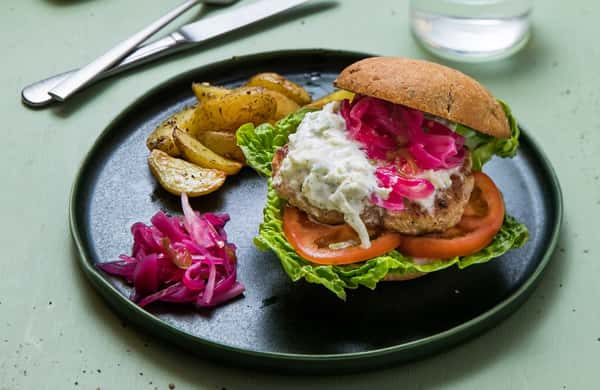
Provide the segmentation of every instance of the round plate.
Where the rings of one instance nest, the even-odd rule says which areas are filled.
[[[245,296],[213,310],[200,310],[184,305],[152,304],[145,311],[127,299],[131,289],[119,279],[108,276],[95,268],[95,263],[115,260],[120,253],[130,253],[132,242],[129,227],[138,220],[146,223],[159,210],[181,215],[179,200],[159,187],[148,169],[145,139],[152,130],[170,115],[195,101],[190,85],[194,81],[208,81],[216,85],[237,86],[257,72],[276,71],[302,85],[316,98],[333,90],[332,82],[340,70],[367,54],[319,50],[301,50],[269,53],[235,58],[196,69],[161,84],[139,99],[117,117],[101,135],[85,159],[74,185],[70,207],[71,230],[80,253],[82,268],[93,285],[123,317],[155,335],[197,353],[233,364],[302,372],[329,372],[354,371],[417,358],[446,348],[496,324],[519,306],[532,290],[548,262],[556,244],[562,217],[562,204],[560,188],[550,164],[525,131],[522,135],[520,151],[514,159],[495,159],[484,167],[504,193],[507,211],[529,227],[531,239],[525,246],[491,262],[461,270],[452,268],[404,283],[380,283],[374,292],[364,287],[350,292],[344,303],[323,287],[302,282],[291,282],[272,253],[257,251],[252,241],[262,220],[262,207],[265,201],[266,182],[248,168],[228,179],[224,187],[214,194],[192,200],[192,206],[199,211],[226,211],[232,216],[226,228],[230,238],[238,247],[239,269],[238,278],[247,288]]]

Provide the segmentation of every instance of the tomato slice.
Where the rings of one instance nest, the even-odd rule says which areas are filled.
[[[400,252],[408,256],[441,259],[473,254],[478,252],[489,244],[502,226],[505,212],[503,200],[501,194],[492,180],[485,174],[477,171],[474,175],[475,183],[471,197],[460,222],[454,227],[445,232],[437,234],[429,234],[421,236],[405,236],[398,248]]]
[[[475,179],[474,188],[461,220],[456,226],[444,232],[419,236],[411,236],[388,232],[383,233],[371,241],[371,247],[366,249],[358,246],[358,237],[352,228],[346,224],[336,225],[328,225],[313,221],[303,212],[294,207],[288,206],[283,211],[283,229],[286,238],[299,255],[311,262],[324,265],[339,265],[361,262],[381,255],[395,249],[408,256],[435,259],[443,259],[476,253],[487,246],[502,226],[504,217],[504,205],[501,194],[492,180],[485,173],[477,172],[473,174]],[[336,248],[334,244],[347,243],[348,247]]]
[[[388,232],[380,235],[375,239],[371,239],[371,247],[365,249],[358,246],[358,237],[354,230],[347,224],[335,225],[327,225],[310,220],[307,214],[294,207],[288,206],[284,209],[283,218],[283,229],[287,240],[301,257],[313,263],[325,265],[340,265],[361,262],[381,255],[394,249],[400,245],[402,238],[400,234]],[[329,245],[335,244],[340,245],[340,243],[349,245],[338,249],[333,249]]]

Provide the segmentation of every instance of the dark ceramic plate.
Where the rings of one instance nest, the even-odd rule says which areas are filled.
[[[447,269],[416,280],[400,283],[382,283],[373,291],[363,288],[350,292],[346,303],[341,301],[323,287],[302,282],[291,283],[272,253],[259,252],[251,243],[262,217],[266,183],[247,167],[237,176],[228,178],[225,186],[214,194],[193,200],[192,207],[202,211],[226,211],[232,216],[227,228],[230,239],[238,245],[239,279],[248,287],[244,297],[212,311],[199,311],[190,306],[154,304],[144,311],[128,300],[130,288],[122,282],[96,270],[95,263],[116,259],[119,254],[129,252],[131,247],[130,225],[137,221],[147,222],[157,210],[180,215],[179,200],[159,187],[147,168],[145,138],[161,121],[195,100],[190,87],[192,81],[208,81],[218,85],[237,86],[256,72],[275,71],[306,87],[315,98],[332,91],[332,81],[342,68],[367,55],[358,53],[316,50],[269,53],[236,58],[196,69],[163,83],[135,102],[114,120],[99,138],[83,163],[72,192],[70,221],[73,236],[81,256],[81,266],[93,285],[120,315],[147,331],[197,353],[231,363],[255,367],[323,373],[364,369],[417,358],[443,349],[477,334],[499,322],[520,305],[535,286],[555,247],[562,216],[561,192],[548,160],[524,131],[519,154],[513,159],[495,159],[484,168],[504,192],[507,211],[529,227],[531,239],[525,246],[489,263],[461,270]]]

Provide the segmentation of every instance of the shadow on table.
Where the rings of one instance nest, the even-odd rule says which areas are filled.
[[[381,369],[348,375],[316,376],[288,376],[270,372],[233,367],[206,360],[145,333],[141,333],[135,328],[111,315],[107,305],[84,277],[82,272],[76,272],[79,285],[78,291],[89,302],[87,315],[96,316],[97,327],[106,327],[115,339],[121,339],[126,353],[143,353],[147,363],[170,373],[172,377],[155,378],[178,385],[178,381],[203,387],[256,389],[273,388],[300,389],[304,390],[308,387],[330,389],[345,381],[344,389],[395,389],[403,387],[438,388],[457,382],[462,378],[484,370],[499,360],[506,359],[520,352],[519,347],[537,332],[544,321],[549,321],[548,315],[561,289],[563,281],[568,279],[567,254],[572,250],[567,245],[568,225],[564,224],[556,250],[535,291],[520,309],[493,329],[476,338],[437,355],[417,361]],[[73,261],[78,267],[77,249],[72,245]]]
[[[57,6],[66,6],[77,5],[82,3],[86,3],[96,1],[94,0],[43,0],[44,2]]]
[[[179,53],[153,61],[147,64],[139,65],[135,69],[124,71],[128,74],[123,77],[135,77],[135,72],[140,72],[153,66],[189,58],[197,54],[197,50],[207,51],[217,47],[222,46],[232,41],[236,41],[281,25],[287,23],[307,17],[312,14],[330,9],[338,5],[337,1],[322,1],[318,2],[306,4],[270,17],[268,20],[244,27],[211,40],[183,53]],[[93,104],[96,98],[104,91],[109,88],[123,76],[118,75],[111,76],[110,80],[103,80],[94,85],[88,87],[65,102],[54,105],[51,109],[54,114],[59,117],[66,118],[77,112],[77,110],[87,104]],[[195,20],[200,20],[205,14],[211,10],[216,9],[217,5],[216,6],[204,7],[199,11]],[[58,3],[69,2],[68,0],[44,0]],[[145,89],[155,86],[151,85]]]
[[[417,45],[422,53],[424,59],[444,64],[450,67],[458,69],[476,79],[481,80],[510,80],[510,78],[520,75],[527,75],[536,72],[536,66],[551,61],[550,54],[550,45],[547,45],[543,34],[537,34],[535,25],[531,26],[531,38],[524,48],[506,59],[495,61],[476,63],[470,63],[447,60],[435,56],[421,46]]]

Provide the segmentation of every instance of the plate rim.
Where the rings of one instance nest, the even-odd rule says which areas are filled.
[[[289,56],[307,56],[311,55],[367,57],[373,54],[352,51],[321,49],[301,49],[297,50],[280,50],[237,56],[203,65],[183,72],[157,84],[136,98],[112,119],[95,140],[80,163],[71,189],[68,208],[70,233],[77,249],[78,263],[89,281],[114,309],[133,322],[167,341],[172,341],[185,347],[184,342],[192,342],[191,347],[204,347],[209,349],[196,352],[218,355],[222,353],[234,353],[262,360],[290,361],[307,363],[339,361],[343,362],[360,361],[372,358],[388,358],[392,355],[416,350],[415,357],[421,355],[416,351],[429,345],[439,346],[456,344],[470,335],[469,331],[478,333],[491,327],[485,323],[499,316],[506,316],[522,302],[532,291],[550,260],[557,246],[563,221],[563,195],[556,173],[545,153],[536,140],[520,124],[521,136],[537,154],[548,178],[555,204],[551,212],[556,223],[552,226],[551,238],[539,264],[518,289],[492,308],[469,320],[449,329],[426,337],[400,344],[365,351],[323,354],[310,354],[262,351],[239,347],[189,334],[148,312],[131,301],[106,279],[94,266],[93,256],[86,251],[80,227],[77,221],[78,206],[77,197],[83,181],[83,174],[107,136],[113,132],[119,122],[143,100],[181,79],[210,68],[222,66],[233,62],[258,60],[262,57]],[[476,331],[472,330],[483,324],[483,328]],[[169,340],[176,336],[179,340]]]

